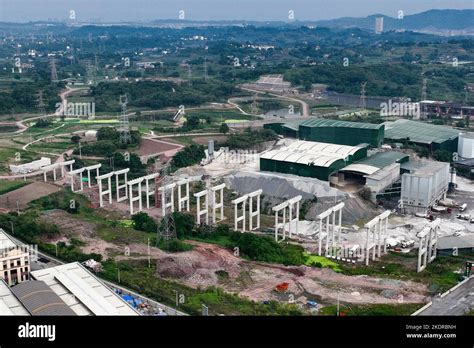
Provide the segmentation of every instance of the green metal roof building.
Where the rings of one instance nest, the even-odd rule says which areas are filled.
[[[302,140],[316,141],[336,144],[340,144],[354,146],[362,143],[366,143],[373,147],[378,147],[382,144],[384,137],[384,125],[380,124],[375,124],[356,122],[352,122],[324,119],[311,119],[301,123],[299,126],[299,138]]]
[[[267,151],[260,156],[260,170],[283,173],[316,178],[321,180],[328,181],[331,174],[346,166],[354,161],[367,157],[367,147],[361,146],[349,146],[325,143],[304,141],[297,141],[284,148]]]
[[[372,147],[380,147],[384,138],[384,125],[356,122],[351,122],[327,119],[319,119],[313,118],[302,121],[292,121],[285,123],[278,122],[264,125],[264,128],[272,129],[278,134],[292,138],[298,138],[302,140],[321,142],[353,146],[361,144],[368,144]]]
[[[457,150],[459,131],[448,127],[403,119],[392,122],[385,122],[385,140],[388,142],[398,142],[403,143],[407,141],[412,144],[429,147],[430,151],[443,150],[451,152],[456,152]]]
[[[384,168],[394,163],[405,163],[409,161],[409,156],[403,153],[394,151],[387,151],[385,152],[379,152],[369,157],[365,158],[350,165],[342,169],[346,171],[358,172],[367,175],[371,175],[379,170]]]

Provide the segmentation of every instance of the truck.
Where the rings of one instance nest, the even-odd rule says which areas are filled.
[[[434,206],[430,209],[434,212],[439,213],[445,214],[443,213],[449,213],[451,212],[451,208],[449,208],[442,206]]]
[[[400,243],[400,244],[402,248],[409,248],[414,246],[415,245],[415,241],[413,240],[405,240]]]
[[[467,221],[470,221],[470,215],[468,214],[458,214],[457,213],[456,218]]]
[[[439,205],[451,208],[458,208],[459,206],[459,204],[453,200],[448,198],[444,199],[441,199],[438,203]]]
[[[425,218],[431,221],[435,220],[434,219],[434,216],[432,214],[426,213],[415,213],[415,216],[418,217]]]

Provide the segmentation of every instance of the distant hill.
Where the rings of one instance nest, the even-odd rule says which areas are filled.
[[[317,21],[316,25],[331,28],[345,28],[356,27],[366,29],[374,29],[376,17],[384,17],[384,31],[404,29],[409,30],[424,30],[428,29],[449,30],[461,30],[474,29],[474,10],[453,10],[448,9],[444,10],[432,10],[412,15],[406,15],[401,19],[391,17],[383,15],[372,15],[365,18],[345,17],[336,19]]]

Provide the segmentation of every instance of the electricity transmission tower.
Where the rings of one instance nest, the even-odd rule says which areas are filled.
[[[120,127],[120,140],[122,144],[127,144],[131,142],[131,138],[130,131],[128,115],[127,110],[128,98],[126,94],[124,95],[120,95],[120,97],[119,101],[121,106]]]
[[[51,82],[53,83],[57,83],[58,81],[58,77],[56,65],[56,61],[54,57],[51,57],[49,62],[51,71]]]
[[[367,104],[366,97],[366,86],[367,82],[363,82],[362,84],[361,82],[361,91],[360,96],[359,107],[363,109],[366,109]]]
[[[37,94],[37,98],[36,102],[37,102],[36,106],[39,114],[42,116],[46,114],[45,106],[43,96],[43,90],[39,90]]]
[[[255,114],[258,113],[258,105],[257,100],[257,96],[256,92],[253,96],[253,97],[251,105],[251,113]]]
[[[91,62],[90,60],[86,60],[86,84],[92,84],[92,67]]]

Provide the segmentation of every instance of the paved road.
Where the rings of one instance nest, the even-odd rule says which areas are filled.
[[[427,315],[444,316],[450,315],[455,316],[463,315],[469,311],[474,310],[474,277],[471,277],[470,279],[451,292],[447,294],[442,298],[438,297],[433,299],[432,305],[425,309],[425,310],[418,314],[423,316]]]
[[[240,86],[239,88],[253,93],[266,94],[270,95],[283,99],[293,101],[297,103],[301,104],[302,110],[302,116],[306,117],[311,115],[311,111],[309,105],[304,100],[295,98],[266,91],[258,90],[246,87],[244,87]]]

